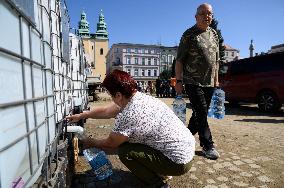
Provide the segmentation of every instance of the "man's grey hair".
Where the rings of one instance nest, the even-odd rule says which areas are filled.
[[[212,5],[211,5],[208,3],[204,3],[200,5],[199,5],[196,11],[196,15],[200,13],[201,9],[204,7],[211,7],[212,10]]]

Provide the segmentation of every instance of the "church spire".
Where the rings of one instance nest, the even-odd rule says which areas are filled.
[[[104,20],[104,17],[102,9],[99,16],[99,22],[97,24],[97,30],[95,34],[95,38],[100,39],[108,39],[107,25]]]
[[[253,57],[253,51],[254,49],[253,40],[251,40],[251,43],[249,47],[250,53],[250,57]]]
[[[81,14],[81,19],[78,24],[79,30],[79,35],[81,36],[85,36],[89,37],[90,36],[89,23],[87,20],[86,15],[86,14],[83,10]]]

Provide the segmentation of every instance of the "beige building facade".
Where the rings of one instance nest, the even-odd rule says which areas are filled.
[[[108,39],[95,39],[94,42],[94,56],[95,58],[94,72],[97,74],[93,76],[99,76],[102,81],[103,81],[106,75],[106,56],[108,52],[109,48],[108,47]]]
[[[226,63],[231,61],[238,60],[239,58],[239,50],[235,49],[230,46],[226,44],[224,45],[225,47],[225,57],[224,55],[225,61]]]
[[[95,80],[98,84],[102,82],[104,79],[106,75],[106,54],[108,53],[109,47],[108,48],[109,43],[108,34],[105,21],[104,20],[104,16],[102,12],[102,10],[99,16],[99,21],[97,24],[97,29],[96,33],[90,33],[89,26],[89,24],[86,18],[86,13],[82,12],[81,16],[81,20],[79,22],[79,29],[78,33],[83,39],[84,49],[85,47],[86,58],[91,67],[92,72],[91,76],[89,76],[90,79]]]

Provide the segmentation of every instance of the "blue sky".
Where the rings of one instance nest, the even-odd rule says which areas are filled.
[[[127,43],[154,44],[160,43],[165,46],[171,46],[178,45],[181,35],[186,29],[195,24],[195,19],[194,15],[199,4],[206,2],[212,4],[215,18],[219,21],[218,26],[222,33],[225,43],[235,48],[240,50],[240,55],[244,58],[249,56],[249,49],[250,40],[254,39],[255,52],[267,52],[271,46],[284,43],[284,0],[210,0],[206,1],[194,0],[67,0],[67,4],[71,20],[71,27],[78,27],[81,11],[84,10],[87,14],[87,18],[90,24],[91,33],[95,33],[99,12],[102,8],[109,33],[109,44],[127,42]]]

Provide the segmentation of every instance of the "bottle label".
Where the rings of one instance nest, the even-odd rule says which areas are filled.
[[[181,98],[176,98],[173,103],[173,110],[176,116],[185,124],[186,122],[186,105],[185,101]]]
[[[96,175],[98,180],[102,180],[112,175],[112,169],[111,164],[107,158],[106,157],[104,153],[100,152],[98,152],[96,157],[95,157],[90,161],[89,162]]]
[[[225,115],[225,108],[224,104],[225,98],[225,92],[220,89],[216,89],[218,90],[215,90],[212,96],[210,105],[208,111],[208,117],[218,119],[223,119]]]

